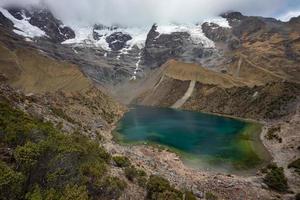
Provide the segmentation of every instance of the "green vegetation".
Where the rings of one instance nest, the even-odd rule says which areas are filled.
[[[219,198],[217,196],[210,192],[206,192],[205,196],[206,200],[216,200]]]
[[[193,193],[189,191],[186,191],[185,194],[185,198],[183,199],[188,200],[197,200],[197,199]]]
[[[171,186],[170,185],[169,181],[161,177],[155,175],[151,175],[149,179],[146,187],[147,189],[147,194],[146,199],[151,200],[179,200],[183,199],[183,196],[185,196],[185,200],[191,200],[195,199],[195,196],[190,192],[185,192],[185,195],[180,191]]]
[[[295,169],[295,173],[296,171],[300,176],[300,158],[292,162],[288,165],[288,168],[294,168]]]
[[[128,180],[143,187],[147,190],[147,199],[164,200],[174,200],[179,199],[192,200],[196,199],[191,192],[182,192],[172,187],[167,180],[157,176],[151,176],[148,181],[146,172],[132,166],[128,158],[121,156],[116,156],[112,158],[103,148],[99,146],[98,140],[94,141],[83,135],[77,131],[71,134],[64,134],[50,123],[46,123],[33,118],[21,111],[13,109],[8,105],[0,103],[0,145],[1,149],[0,156],[0,200],[78,200],[99,199],[103,200],[118,199],[123,193],[127,186],[124,180],[109,175],[111,159],[115,165],[124,169],[124,173]]]
[[[287,180],[284,173],[284,169],[282,167],[278,167],[275,165],[270,165],[267,170],[267,173],[264,178],[264,181],[270,188],[279,192],[286,192],[288,188]]]
[[[69,122],[74,124],[78,124],[78,123],[66,114],[62,109],[58,108],[56,108],[52,107],[51,109],[54,114],[59,117]]]
[[[0,177],[0,193],[3,199],[7,200],[12,199],[16,199],[22,192],[22,186],[24,182],[25,178],[21,173],[17,172],[12,169],[7,165],[4,162],[0,161],[0,172],[1,170]]]
[[[10,106],[0,103],[0,148],[12,150],[11,158],[1,159],[4,158],[0,153],[1,162],[0,160],[0,187],[1,199],[6,200],[14,200],[23,199],[34,200],[45,199],[70,200],[101,199],[117,199],[122,193],[127,185],[118,178],[109,176],[108,173],[110,160],[110,156],[98,143],[79,133],[68,135],[62,133],[51,124],[34,119],[22,112],[11,108]]]
[[[121,156],[117,156],[113,157],[113,160],[116,166],[119,167],[129,167],[131,165],[130,161],[127,157]]]
[[[124,170],[126,178],[130,181],[133,182],[137,182],[137,184],[141,187],[145,187],[146,185],[147,179],[147,175],[144,170],[137,169],[133,166],[129,166],[131,167],[126,167]]]

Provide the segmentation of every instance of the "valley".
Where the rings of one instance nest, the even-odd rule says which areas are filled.
[[[27,177],[27,184],[23,184],[19,197],[7,197],[2,199],[18,199],[35,194],[38,186],[41,198],[45,199],[51,189],[63,197],[69,186],[75,186],[74,191],[88,195],[69,199],[173,199],[251,199],[294,199],[295,195],[300,193],[300,178],[298,164],[290,165],[299,159],[300,126],[300,16],[285,22],[270,18],[245,16],[238,12],[226,12],[215,18],[195,24],[154,24],[149,27],[128,27],[94,24],[89,27],[74,27],[65,25],[48,9],[9,7],[0,9],[0,161],[0,168]],[[27,171],[20,168],[23,164],[15,152],[29,144],[42,155],[41,150],[55,164],[50,166],[34,152],[24,152],[24,159],[28,157],[33,160]],[[98,160],[97,147],[104,149],[108,156]],[[58,150],[44,152],[44,148],[56,148],[53,143],[57,142],[63,138]],[[0,191],[13,190],[11,181],[4,187],[0,181]],[[20,118],[28,124],[21,124],[16,129],[12,124]],[[200,166],[206,158],[213,164]],[[73,158],[77,159],[73,169],[69,167]],[[45,174],[34,174],[38,169],[45,170]],[[243,170],[232,169],[233,162]],[[23,139],[17,139],[20,133],[25,135]],[[104,165],[107,170],[100,171]],[[10,139],[9,134],[16,135]],[[46,123],[52,124],[50,129]]]

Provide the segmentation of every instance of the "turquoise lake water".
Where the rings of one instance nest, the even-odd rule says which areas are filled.
[[[196,167],[201,167],[245,169],[252,168],[260,164],[264,160],[261,154],[263,147],[259,140],[259,133],[261,129],[260,125],[239,120],[220,116],[195,112],[183,111],[166,108],[159,108],[138,106],[131,109],[118,124],[115,130],[116,135],[119,141],[123,143],[145,143],[162,145],[179,153],[184,161]]]

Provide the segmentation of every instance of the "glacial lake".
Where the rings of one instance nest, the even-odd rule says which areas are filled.
[[[181,158],[186,164],[196,168],[215,171],[232,172],[253,170],[262,165],[268,158],[268,154],[261,142],[259,138],[261,130],[261,125],[254,123],[236,119],[204,113],[184,111],[166,108],[160,108],[139,106],[135,106],[130,109],[119,122],[114,132],[115,139],[124,144],[133,145],[143,144],[156,145],[160,147],[166,148],[179,154]]]

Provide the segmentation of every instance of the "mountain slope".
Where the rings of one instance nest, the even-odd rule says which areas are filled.
[[[13,86],[17,88],[21,88],[25,91],[29,93],[30,92],[38,93],[53,92],[61,90],[67,92],[80,91],[84,92],[91,88],[91,84],[89,80],[82,74],[76,66],[63,62],[57,61],[39,53],[33,50],[32,51],[24,48],[18,49],[12,51],[10,50],[2,44],[0,44],[0,49],[1,53],[0,64],[1,73],[8,78],[9,83]]]

